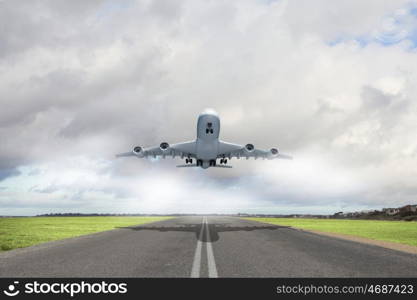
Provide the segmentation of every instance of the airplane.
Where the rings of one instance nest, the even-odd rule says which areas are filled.
[[[134,147],[130,152],[116,154],[116,157],[128,157],[133,156],[139,158],[155,157],[160,157],[164,158],[170,156],[173,158],[177,157],[185,158],[185,164],[176,167],[199,167],[206,169],[211,167],[224,168],[233,168],[226,163],[233,157],[239,159],[244,156],[248,160],[251,156],[255,159],[259,158],[268,159],[292,159],[291,156],[279,153],[278,148],[272,148],[269,150],[256,149],[254,145],[250,143],[242,145],[225,142],[219,139],[220,127],[220,119],[218,114],[212,109],[206,109],[198,116],[197,125],[197,136],[195,140],[178,143],[170,145],[168,142],[162,142],[159,146],[146,148],[139,146]],[[195,158],[196,163],[193,163]],[[216,163],[219,159],[219,164]]]

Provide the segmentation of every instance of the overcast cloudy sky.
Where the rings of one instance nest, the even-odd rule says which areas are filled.
[[[0,215],[28,215],[53,212],[222,213],[328,213],[398,206],[417,202],[417,1],[382,0],[294,0],[290,1],[208,0],[123,1],[0,0]],[[141,160],[133,158],[115,159],[114,153],[129,151],[135,145],[152,146],[164,141],[172,143],[195,138],[197,114],[208,106],[218,111],[222,119],[221,139],[237,143],[252,143],[261,148],[277,147],[296,158],[292,161],[232,160],[233,169],[176,169],[179,160]]]

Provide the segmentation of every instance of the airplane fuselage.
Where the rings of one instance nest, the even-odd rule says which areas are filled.
[[[198,165],[205,169],[216,164],[216,161],[218,153],[219,142],[220,124],[220,120],[216,112],[210,110],[206,110],[206,111],[200,114],[198,118],[197,125],[196,151],[196,155],[197,165]]]

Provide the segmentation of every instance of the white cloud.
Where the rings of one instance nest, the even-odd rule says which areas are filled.
[[[0,181],[0,214],[27,214],[51,211],[242,212],[322,212],[369,207],[397,206],[414,201],[417,146],[415,141],[417,60],[412,38],[415,31],[414,1],[242,1],[185,1],[130,1],[121,5],[108,1],[60,1],[2,2],[0,12],[0,96]],[[283,152],[294,154],[296,161],[235,161],[233,170],[177,170],[173,161],[113,160],[114,153],[125,151],[138,144],[146,146],[166,141],[171,143],[194,138],[196,115],[206,107],[216,108],[222,118],[221,139],[244,144],[250,142],[261,148],[276,146]]]

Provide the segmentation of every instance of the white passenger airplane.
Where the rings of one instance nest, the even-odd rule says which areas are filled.
[[[197,125],[197,138],[192,141],[178,143],[171,145],[166,142],[162,142],[159,146],[155,147],[144,148],[137,146],[130,152],[117,154],[116,157],[134,156],[139,158],[148,157],[160,157],[164,158],[167,156],[185,158],[185,165],[179,165],[176,167],[201,167],[204,169],[211,167],[232,168],[226,163],[233,157],[240,159],[242,157],[250,158],[248,157],[272,159],[278,158],[283,159],[292,159],[292,157],[284,154],[280,154],[277,148],[272,148],[268,150],[255,149],[254,144],[239,145],[226,142],[219,140],[220,124],[220,120],[218,115],[213,109],[207,109],[199,115]],[[196,163],[194,165],[192,160],[195,159]],[[219,165],[216,163],[219,158]]]

